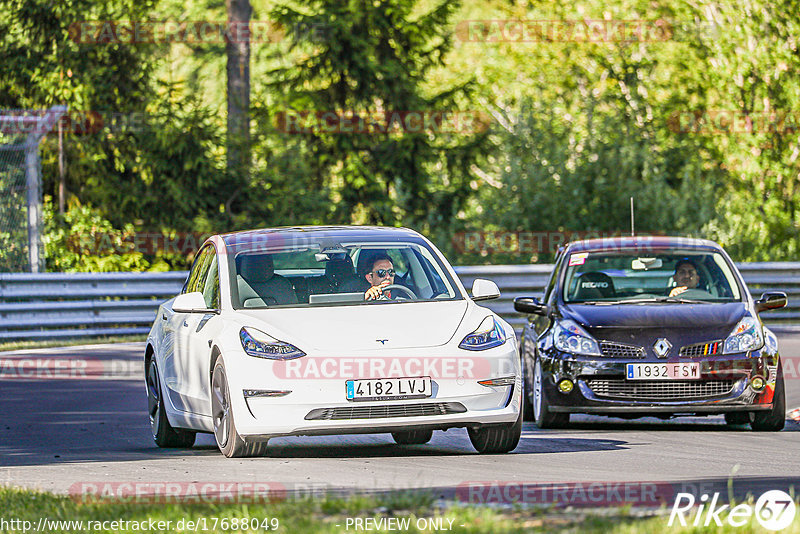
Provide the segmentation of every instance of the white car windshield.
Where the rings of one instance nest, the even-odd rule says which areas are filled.
[[[583,252],[573,253],[565,259],[567,263],[563,287],[564,301],[568,303],[605,303],[684,302],[728,302],[741,300],[742,295],[732,268],[721,254],[714,252],[670,250],[643,254],[639,251],[629,252]]]
[[[259,308],[393,304],[424,301],[463,299],[437,254],[423,242],[400,241],[372,242],[334,242],[327,239],[316,242],[307,239],[301,244],[294,243],[279,247],[268,247],[239,243],[229,248],[232,299],[234,308]],[[382,290],[368,294],[369,288],[383,284]]]

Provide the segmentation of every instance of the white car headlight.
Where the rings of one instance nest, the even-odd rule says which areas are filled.
[[[248,329],[243,327],[240,331],[240,339],[244,350],[248,355],[261,358],[279,360],[286,360],[298,358],[306,355],[305,353],[293,345],[275,339],[265,333],[253,328]]]
[[[725,354],[745,352],[758,349],[762,347],[764,343],[764,338],[762,328],[760,322],[753,317],[747,316],[740,321],[729,336],[725,341],[723,353]]]
[[[581,327],[576,323],[569,319],[562,319],[557,322],[554,329],[554,344],[557,349],[561,351],[577,354],[598,356],[602,355],[597,341]]]
[[[489,316],[484,319],[476,330],[466,336],[459,345],[459,348],[474,351],[485,350],[502,345],[506,340],[503,329],[493,316]]]

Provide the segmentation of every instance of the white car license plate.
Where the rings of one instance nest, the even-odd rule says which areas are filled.
[[[700,380],[700,364],[696,362],[694,363],[645,363],[627,364],[626,378],[629,380]]]
[[[415,377],[411,378],[365,379],[346,380],[346,398],[353,401],[366,400],[394,400],[431,397],[432,393],[431,377]]]

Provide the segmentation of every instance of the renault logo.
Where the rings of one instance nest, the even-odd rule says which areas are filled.
[[[669,352],[672,347],[671,343],[665,338],[660,338],[654,343],[653,348],[655,353],[657,357],[661,358],[665,358]]]

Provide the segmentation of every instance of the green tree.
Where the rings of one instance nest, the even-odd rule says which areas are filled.
[[[321,120],[308,120],[316,127],[287,134],[287,128],[276,127],[272,134],[287,141],[293,152],[305,158],[301,164],[308,178],[296,185],[292,197],[299,196],[300,190],[325,191],[332,201],[327,208],[319,202],[320,210],[313,218],[339,223],[404,224],[426,230],[447,228],[469,194],[470,168],[482,149],[485,136],[471,130],[444,133],[433,128],[414,129],[401,126],[384,133],[380,131],[394,116],[399,122],[412,111],[431,117],[437,112],[457,112],[470,102],[470,80],[430,91],[425,81],[437,67],[441,67],[452,43],[447,23],[459,4],[448,0],[416,16],[417,1],[405,0],[359,1],[315,0],[301,7],[284,4],[273,9],[272,16],[288,33],[292,63],[273,70],[268,90],[275,96],[272,107],[272,128],[286,118],[281,113],[319,119],[318,113],[331,112],[338,117],[367,117],[364,127],[379,129],[372,133],[343,133],[338,126],[327,132]]]

